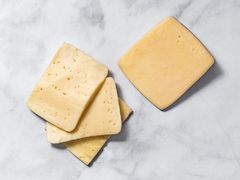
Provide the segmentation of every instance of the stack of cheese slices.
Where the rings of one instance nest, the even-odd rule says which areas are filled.
[[[59,143],[63,143],[67,149],[83,162],[88,165],[93,159],[103,146],[105,142],[109,139],[110,135],[117,134],[121,131],[123,121],[125,121],[132,111],[130,107],[126,103],[119,99],[115,83],[111,77],[107,77],[108,71],[107,67],[98,62],[70,44],[64,43],[55,56],[35,87],[28,101],[29,108],[35,113],[47,121],[46,129],[48,142],[56,144]]]

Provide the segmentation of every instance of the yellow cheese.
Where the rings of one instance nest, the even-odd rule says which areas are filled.
[[[65,142],[82,138],[86,137],[102,135],[116,134],[120,132],[121,128],[121,118],[119,105],[118,100],[117,92],[114,80],[111,78],[107,78],[104,83],[102,87],[83,115],[80,121],[75,130],[71,132],[67,132],[60,129],[49,123],[47,123],[47,138],[50,143],[58,143]]]
[[[98,89],[105,79],[107,75],[108,71],[106,67],[85,54],[70,44],[64,43],[57,53],[37,84],[32,93],[28,101],[28,105],[31,110],[44,119],[58,127],[66,131],[72,131],[76,126],[83,112],[93,96],[95,95]]]
[[[90,163],[101,149],[106,142],[110,137],[111,136],[107,135],[105,136],[100,136],[85,138],[77,140],[64,143],[64,144],[69,151],[87,165]],[[119,99],[119,103],[120,107],[122,121],[125,121],[128,117],[132,111],[131,109],[126,103]]]
[[[173,103],[198,80],[211,66],[214,62],[213,58],[208,51],[194,35],[185,27],[175,19],[173,17],[169,17],[150,31],[120,59],[119,64],[120,68],[137,89],[156,106],[160,109],[165,109]]]

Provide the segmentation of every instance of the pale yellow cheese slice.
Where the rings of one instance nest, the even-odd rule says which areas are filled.
[[[156,106],[160,109],[165,109],[173,103],[198,80],[211,66],[214,62],[213,58],[208,51],[194,35],[184,26],[173,17],[169,17],[155,27],[149,32],[138,42],[120,59],[119,64],[120,68],[128,78],[140,92]]]
[[[50,64],[47,69],[44,73],[34,89],[28,101],[28,105],[30,109],[45,120],[66,131],[72,131],[76,126],[82,114],[86,107],[98,90],[100,86],[104,81],[108,73],[107,67],[85,54],[81,51],[70,44],[64,43],[58,51]]]
[[[102,135],[116,134],[120,132],[121,128],[121,118],[117,92],[115,83],[113,79],[109,77],[105,81],[103,85],[94,99],[89,106],[86,111],[83,115],[80,121],[75,130],[71,132],[67,132],[60,129],[49,123],[47,123],[47,138],[50,143],[60,143],[78,139],[86,137]]]
[[[69,151],[79,159],[87,165],[91,162],[104,145],[106,142],[111,136],[107,135],[106,136],[102,136],[90,137],[72,141],[64,143],[64,144]],[[125,121],[131,113],[132,111],[130,107],[123,101],[119,99],[119,103],[120,107],[122,121]]]

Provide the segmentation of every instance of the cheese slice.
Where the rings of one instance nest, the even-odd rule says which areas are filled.
[[[47,138],[50,143],[60,143],[64,142],[78,139],[86,137],[102,135],[116,134],[120,132],[121,128],[121,118],[116,87],[113,79],[109,77],[105,81],[102,87],[82,117],[80,121],[75,130],[71,132],[67,132],[60,129],[49,123],[47,123]]]
[[[64,43],[55,56],[50,64],[47,69],[42,76],[34,89],[28,101],[28,105],[30,109],[45,120],[66,131],[72,131],[76,126],[87,105],[88,105],[91,99],[96,93],[101,85],[104,81],[108,73],[107,67],[88,56],[81,51],[70,44]]]
[[[177,100],[182,95],[211,67],[214,62],[213,58],[205,47],[201,43],[185,26],[180,23],[173,17],[169,17],[159,24],[149,32],[138,42],[120,59],[119,64],[120,68],[128,78],[141,93],[156,106],[160,109],[165,109]]]
[[[103,136],[90,137],[81,139],[68,142],[64,143],[64,144],[69,151],[79,159],[87,165],[92,161],[97,154],[102,148],[107,141],[111,136],[107,135]],[[119,99],[119,103],[120,107],[122,121],[125,121],[131,113],[132,111],[130,107],[123,101]]]

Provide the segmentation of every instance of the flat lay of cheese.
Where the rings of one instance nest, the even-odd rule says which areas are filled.
[[[64,43],[54,57],[52,61],[36,85],[28,101],[29,108],[35,113],[52,124],[61,129],[69,132],[75,129],[85,109],[105,79],[108,73],[108,70],[106,66],[98,62],[70,44]]]
[[[107,135],[103,136],[98,136],[80,139],[78,140],[71,141],[64,143],[64,144],[69,151],[87,165],[89,165],[97,154],[102,148],[107,141],[111,136]],[[121,114],[122,123],[123,122],[128,118],[132,111],[131,109],[123,100],[119,99],[119,102]]]
[[[136,88],[151,102],[157,107],[162,110],[170,106],[181,96],[211,67],[214,62],[214,59],[208,51],[198,39],[183,25],[174,18],[172,17],[168,17],[163,21],[151,30],[131,48],[127,52],[119,61],[119,66],[123,72]]]
[[[76,128],[71,132],[67,132],[56,127],[48,122],[46,127],[47,133],[47,138],[50,143],[60,143],[87,137],[103,135],[107,135],[116,134],[120,132],[122,123],[121,118],[120,110],[118,101],[118,97],[115,83],[112,78],[108,77],[105,81],[101,88],[81,118]]]
[[[70,152],[85,164],[89,165],[112,135],[116,135],[120,133],[123,127],[122,123],[127,120],[132,110],[124,101],[119,98],[115,81],[112,77],[108,77],[108,68],[69,43],[64,43],[60,48],[34,88],[28,100],[28,107],[36,114],[46,121],[46,135],[48,143],[57,144],[62,143],[69,152]],[[192,86],[199,79],[203,76],[214,63],[213,57],[199,40],[182,24],[172,17],[168,17],[151,30],[131,48],[127,52],[119,61],[119,67],[135,87],[153,104],[161,110],[168,108]]]

